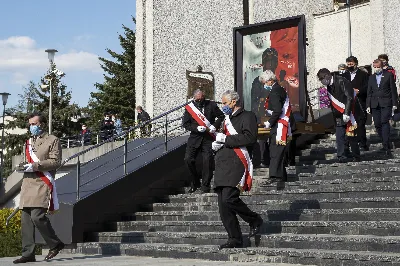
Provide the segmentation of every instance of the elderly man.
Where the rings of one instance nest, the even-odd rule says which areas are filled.
[[[185,158],[185,162],[191,175],[191,189],[187,192],[191,193],[195,192],[200,186],[200,178],[198,169],[196,167],[196,158],[198,153],[201,152],[202,156],[202,180],[201,189],[202,193],[206,193],[210,192],[210,185],[213,175],[213,156],[211,148],[211,144],[215,138],[216,131],[220,126],[224,116],[222,112],[214,101],[206,100],[203,91],[199,90],[195,90],[193,95],[194,101],[186,105],[183,121],[183,127],[187,130],[191,132],[188,140]]]
[[[283,87],[278,84],[276,75],[271,71],[268,70],[263,73],[262,78],[266,81],[265,84],[271,92],[268,99],[268,105],[266,105],[266,110],[270,115],[270,119],[266,122],[264,124],[266,128],[270,128],[270,137],[269,142],[270,158],[271,156],[269,171],[270,181],[287,181],[287,175],[285,167],[287,164],[286,160],[288,159],[286,153],[289,148],[285,146],[291,141],[292,133],[295,129],[295,122],[292,113],[288,94]]]
[[[35,227],[39,231],[50,250],[48,254],[45,258],[46,261],[55,257],[65,246],[57,236],[48,219],[47,214],[52,214],[59,208],[54,178],[56,173],[56,169],[61,165],[61,146],[58,138],[45,132],[46,124],[46,118],[38,113],[34,113],[29,117],[30,132],[33,137],[26,142],[26,163],[17,169],[25,174],[21,188],[19,208],[22,210],[21,219],[22,245],[22,257],[14,261],[14,264],[33,262],[35,261]]]
[[[369,77],[366,104],[368,113],[372,113],[372,115],[377,132],[381,139],[383,146],[382,151],[387,155],[391,155],[389,142],[390,130],[389,120],[393,116],[398,104],[398,96],[394,76],[391,72],[383,70],[383,62],[376,58],[373,63],[373,72],[374,74]]]
[[[219,247],[220,249],[229,248],[242,247],[242,234],[236,214],[250,225],[250,232],[249,237],[255,236],[260,230],[263,220],[258,214],[250,210],[246,204],[239,197],[241,191],[249,191],[251,188],[253,165],[250,157],[252,146],[256,143],[257,137],[257,120],[255,114],[240,107],[238,92],[231,91],[227,91],[222,94],[223,111],[225,114],[224,127],[224,133],[218,133],[215,141],[212,146],[216,153],[215,158],[216,169],[215,170],[215,191],[218,195],[218,203],[221,220],[228,234],[228,241]]]

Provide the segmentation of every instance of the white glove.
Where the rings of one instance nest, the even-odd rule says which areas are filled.
[[[24,172],[34,172],[33,168],[33,164],[30,163],[23,166],[25,168]]]
[[[267,122],[264,122],[265,128],[268,129],[270,128],[270,124],[268,120]]]
[[[343,114],[343,120],[346,124],[350,119],[350,116],[349,116],[345,114]]]
[[[205,132],[206,128],[207,127],[202,126],[198,126],[197,128],[198,132]]]
[[[394,116],[394,112],[397,108],[397,106],[393,106],[392,109],[392,116]]]
[[[216,129],[212,124],[209,128],[209,132],[211,133],[215,133],[216,131]]]
[[[225,143],[226,135],[222,133],[218,133],[216,136],[216,141],[221,143]]]
[[[367,113],[370,114],[371,114],[371,110],[369,106],[366,110]]]
[[[220,143],[216,141],[212,142],[212,150],[216,152],[217,151],[221,149],[224,145],[223,143]]]

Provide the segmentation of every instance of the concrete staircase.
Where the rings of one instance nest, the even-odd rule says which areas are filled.
[[[215,194],[184,194],[172,195],[160,202],[144,207],[143,212],[121,214],[121,221],[109,223],[109,231],[89,234],[87,243],[79,243],[73,252],[88,254],[121,255],[200,259],[249,262],[255,261],[262,262],[330,266],[400,265],[400,149],[396,149],[400,140],[400,133],[394,129],[391,133],[394,149],[392,158],[380,154],[379,140],[375,133],[370,133],[370,151],[362,153],[363,162],[336,163],[335,140],[332,136],[317,140],[304,149],[298,152],[297,165],[287,168],[290,174],[289,182],[282,184],[265,184],[268,169],[256,169],[253,191],[242,196],[252,209],[262,214],[264,221],[261,235],[249,240],[247,236],[249,226],[241,220],[242,230],[245,234],[245,248],[218,250],[217,245],[225,243],[227,236],[220,220]]]

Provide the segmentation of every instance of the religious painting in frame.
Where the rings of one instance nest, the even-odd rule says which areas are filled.
[[[244,109],[253,111],[257,117],[258,123],[262,123],[267,120],[264,104],[269,92],[260,81],[259,77],[262,72],[266,70],[270,70],[274,72],[280,85],[285,88],[288,93],[294,115],[297,121],[307,121],[306,82],[306,71],[305,67],[306,63],[305,50],[306,43],[305,30],[305,16],[296,16],[267,22],[234,28],[234,55],[235,89],[242,96]]]

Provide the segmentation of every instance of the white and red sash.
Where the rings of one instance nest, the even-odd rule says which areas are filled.
[[[355,136],[355,129],[357,128],[357,124],[354,115],[354,110],[355,104],[354,104],[356,96],[356,95],[355,91],[354,94],[353,98],[354,100],[352,104],[352,109],[350,115],[350,119],[347,123],[346,128],[346,135],[349,136]],[[339,112],[343,114],[345,110],[345,104],[344,104],[338,100],[331,94],[328,91],[328,96],[331,102],[331,105]]]
[[[196,122],[200,125],[198,126],[203,126],[207,128],[209,130],[212,125],[207,119],[204,115],[193,103],[194,102],[191,102],[185,106],[185,108]],[[215,140],[216,134],[217,133],[210,133],[208,130],[208,132]]]
[[[238,185],[236,186],[242,191],[250,191],[252,185],[253,173],[253,165],[248,151],[246,147],[241,147],[237,148],[234,148],[234,150],[237,155],[243,164],[245,170],[243,175]],[[233,126],[230,120],[229,116],[228,114],[225,118],[224,127],[226,136],[233,135],[234,135],[238,134],[234,127]]]
[[[48,209],[50,211],[55,211],[59,209],[59,204],[57,195],[55,182],[54,179],[49,172],[45,172],[35,171],[36,175],[41,178],[48,187],[49,187],[50,191],[50,199]],[[32,146],[32,141],[33,140],[29,139],[26,144],[26,158],[28,163],[30,163],[41,162],[33,151]]]
[[[276,144],[279,145],[286,145],[288,140],[292,139],[292,133],[290,123],[289,121],[291,113],[291,107],[288,95],[287,96],[285,102],[283,106],[281,114],[279,118],[277,127]]]

